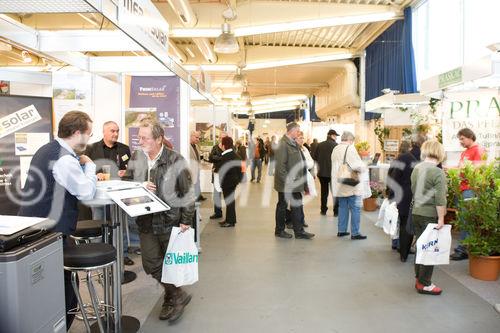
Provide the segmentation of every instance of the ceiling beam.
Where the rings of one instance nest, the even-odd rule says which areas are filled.
[[[272,1],[256,1],[239,4],[237,8],[238,17],[230,23],[236,37],[310,29],[365,23],[377,22],[402,18],[403,16],[400,8],[395,6],[357,5],[336,4],[321,2],[303,2],[295,3]],[[220,14],[224,8],[221,4],[221,11],[213,8],[217,6],[212,3],[208,4],[191,4],[199,17],[198,25],[194,28],[185,28],[181,25],[172,24],[171,37],[187,38],[200,37],[217,37],[220,33],[220,25],[222,21]],[[163,15],[169,21],[169,11],[158,6]]]

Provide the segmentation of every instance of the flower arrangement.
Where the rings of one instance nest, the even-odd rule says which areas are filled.
[[[370,185],[371,193],[372,193],[371,198],[376,198],[383,197],[383,196],[385,192],[385,187],[383,183],[375,181],[370,181]]]
[[[355,147],[358,152],[359,155],[361,156],[365,156],[369,155],[370,145],[367,141],[362,141],[360,142],[355,144]]]

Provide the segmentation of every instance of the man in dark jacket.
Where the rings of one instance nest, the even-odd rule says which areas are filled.
[[[87,146],[85,154],[91,158],[96,163],[97,169],[97,180],[110,180],[106,178],[118,179],[125,174],[126,169],[131,156],[130,150],[128,146],[122,143],[118,142],[119,132],[119,127],[117,123],[113,121],[106,121],[103,126],[103,139],[99,141]],[[133,265],[134,261],[128,257],[128,251],[130,244],[129,239],[138,242],[138,237],[137,232],[134,232],[132,228],[129,228],[128,238],[125,232],[124,239],[124,256],[123,261],[125,265]],[[93,207],[92,210],[94,219],[103,220],[104,216],[105,207]],[[128,227],[134,222],[134,218],[128,218]],[[109,166],[109,170],[103,173],[103,166]]]
[[[167,211],[137,217],[137,223],[139,228],[142,256],[143,270],[162,284],[165,290],[164,300],[159,319],[174,322],[182,316],[185,307],[191,299],[190,295],[185,292],[179,287],[161,282],[163,261],[168,245],[172,227],[180,227],[182,232],[190,228],[193,220],[195,199],[191,175],[187,162],[180,154],[163,146],[164,130],[156,120],[146,119],[141,122],[138,135],[141,150],[135,151],[127,169],[126,178],[130,178],[135,181],[144,183],[147,188],[152,191],[171,208]]]
[[[407,226],[412,199],[411,182],[411,175],[414,168],[420,161],[420,148],[427,138],[422,135],[416,135],[411,142],[412,148],[409,152],[401,151],[397,159],[392,162],[388,172],[387,185],[388,189],[387,193],[390,200],[396,200],[400,220],[399,235],[399,243],[400,261],[405,262],[410,252],[411,246],[413,239],[413,235]]]
[[[215,175],[216,171],[220,168],[222,157],[223,148],[221,142],[223,138],[227,136],[227,133],[221,132],[219,138],[220,142],[215,144],[212,149],[209,156],[209,162],[213,164],[212,171],[212,183],[214,183],[213,189],[213,193],[214,213],[209,219],[215,219],[222,218],[223,214],[222,213],[222,203],[221,192],[217,190],[214,182],[215,180]]]
[[[118,142],[119,130],[119,126],[113,121],[104,122],[103,129],[103,139],[88,146],[85,153],[88,156],[96,163],[97,169],[97,176],[98,180],[105,180],[105,176],[102,169],[102,165],[109,165],[111,168],[111,179],[119,179],[119,174],[124,175],[127,165],[131,156],[130,150],[128,146],[122,143]]]
[[[318,144],[313,156],[313,159],[317,162],[318,166],[318,177],[320,181],[321,189],[321,215],[326,215],[328,208],[327,204],[328,198],[329,193],[333,184],[331,184],[331,158],[332,152],[336,145],[337,145],[336,140],[338,134],[335,130],[331,129],[328,132],[326,140]],[[333,197],[334,203],[334,216],[338,216],[338,201]]]
[[[287,132],[280,140],[279,145],[275,152],[275,160],[276,164],[275,169],[274,188],[278,193],[278,202],[276,208],[276,221],[275,236],[282,238],[292,238],[292,235],[285,231],[286,219],[286,211],[290,203],[291,210],[291,218],[295,234],[295,238],[304,239],[311,239],[315,235],[304,231],[302,221],[302,193],[308,191],[307,184],[307,172],[305,158],[299,148],[295,141],[300,132],[300,127],[296,122],[287,124]]]

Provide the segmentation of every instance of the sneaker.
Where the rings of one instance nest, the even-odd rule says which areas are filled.
[[[170,324],[171,324],[177,321],[182,315],[184,311],[184,309],[188,304],[190,301],[192,297],[191,295],[182,290],[181,289],[178,293],[177,297],[173,301],[173,308],[172,313],[168,319]]]
[[[282,238],[286,238],[288,239],[293,237],[292,234],[289,233],[283,230],[283,231],[276,233],[275,234],[276,237]]]
[[[363,236],[365,235],[357,234],[359,235],[351,236],[351,240],[362,240],[367,239],[367,236]]]

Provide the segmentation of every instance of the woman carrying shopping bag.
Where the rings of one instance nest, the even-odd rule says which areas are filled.
[[[434,140],[424,142],[421,148],[421,156],[422,162],[416,165],[411,175],[411,187],[413,195],[413,200],[412,221],[417,239],[421,236],[429,223],[437,223],[436,229],[441,229],[444,225],[444,217],[446,213],[446,203],[447,185],[445,172],[437,166],[444,160],[445,155],[443,147],[439,142]],[[428,265],[415,264],[416,288],[418,293],[434,295],[441,295],[442,289],[434,285],[431,280],[434,266]]]

